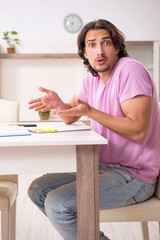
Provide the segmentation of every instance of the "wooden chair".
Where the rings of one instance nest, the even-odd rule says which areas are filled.
[[[0,175],[0,202],[1,218],[2,240],[15,240],[16,232],[16,199],[18,192],[18,176],[16,175]]]
[[[0,175],[0,201],[1,221],[1,228],[2,232],[1,234],[2,238],[0,239],[5,240],[15,240],[16,238],[16,199],[18,192],[18,176],[16,175]],[[0,110],[1,108],[0,122],[17,122],[19,117],[19,105],[17,102],[5,100],[0,99]]]
[[[149,236],[148,223],[150,221],[157,221],[159,224],[159,230],[160,228],[160,174],[156,185],[156,189],[154,194],[151,198],[146,201],[137,204],[114,209],[100,210],[100,222],[141,222],[142,224],[142,229],[143,239],[145,240],[149,240]],[[159,104],[159,121],[160,119],[160,102]],[[160,231],[159,233],[159,238],[160,236]]]

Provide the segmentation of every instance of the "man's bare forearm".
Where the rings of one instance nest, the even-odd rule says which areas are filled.
[[[105,127],[114,132],[120,135],[130,139],[137,142],[138,143],[142,143],[144,140],[147,134],[148,130],[148,124],[142,124],[138,121],[130,118],[128,117],[123,117],[113,116],[93,108],[92,107],[88,116],[89,117],[93,119]]]

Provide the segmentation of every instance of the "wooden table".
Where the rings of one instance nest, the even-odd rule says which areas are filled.
[[[68,172],[77,171],[77,182],[78,230],[78,240],[99,240],[99,204],[98,183],[99,185],[98,176],[98,144],[107,144],[107,140],[95,132],[90,130],[86,130],[84,131],[79,131],[55,133],[33,134],[31,136],[3,137],[0,138],[0,174],[26,174],[53,172]]]

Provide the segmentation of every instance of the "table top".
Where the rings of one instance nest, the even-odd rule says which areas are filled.
[[[107,139],[106,139],[94,131],[92,130],[82,130],[78,131],[59,132],[53,133],[34,133],[29,136],[25,136],[5,137],[1,137],[0,140],[0,147],[19,146],[54,146],[77,145],[92,145],[103,144],[107,144]]]

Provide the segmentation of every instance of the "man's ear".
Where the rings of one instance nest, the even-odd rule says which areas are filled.
[[[119,48],[115,49],[116,56],[117,55],[119,54]]]
[[[86,59],[88,59],[86,51],[86,48],[84,48],[84,55]]]

